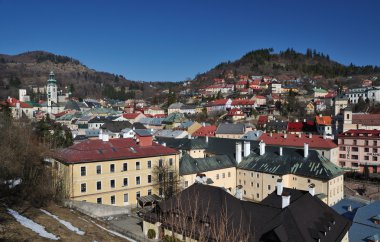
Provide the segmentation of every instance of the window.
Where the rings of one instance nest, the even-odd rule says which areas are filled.
[[[123,171],[127,171],[128,169],[128,163],[123,163]]]
[[[101,165],[97,165],[96,168],[96,174],[101,174]]]
[[[81,192],[84,193],[86,192],[86,183],[82,183],[81,186]]]
[[[343,146],[338,149],[341,151],[346,151],[346,147],[344,146]]]
[[[113,194],[110,198],[111,203],[113,206],[116,202],[115,196]]]
[[[251,187],[253,187],[253,182],[251,182]]]
[[[152,181],[152,176],[150,175],[148,175],[148,183],[151,183]]]
[[[151,160],[148,160],[147,165],[148,169],[152,168],[151,167]]]
[[[356,145],[357,145],[357,140],[353,140],[353,144]]]
[[[150,189],[148,189],[148,194],[146,195],[152,195],[152,190]]]
[[[259,200],[260,195],[259,197],[259,192],[258,194],[257,192],[256,196]]]
[[[258,174],[257,172],[256,177],[259,178],[259,173]]]
[[[216,179],[219,179],[219,174],[216,174]]]
[[[98,198],[97,199],[97,204],[102,204],[102,198],[100,197]]]
[[[185,187],[188,187],[188,181],[185,181]]]
[[[110,164],[110,172],[113,173],[115,172],[115,164]]]
[[[231,172],[228,172],[228,177],[231,177]]]
[[[377,146],[377,141],[373,141],[373,146]]]
[[[169,158],[169,166],[172,166],[173,164],[173,159],[171,158]]]
[[[140,185],[140,176],[139,176],[137,177],[136,178],[136,185]]]
[[[322,152],[322,156],[326,155],[325,154],[323,150]]]
[[[268,185],[268,190],[271,190],[271,185]]]
[[[86,167],[81,167],[80,169],[81,173],[81,176],[86,176]]]
[[[377,159],[378,161],[377,156],[373,156],[372,159],[373,161],[377,161]]]
[[[369,156],[364,156],[364,160],[369,160]]]
[[[358,167],[359,166],[358,163],[354,162],[352,162],[351,165],[353,167]]]
[[[101,190],[102,189],[102,185],[101,181],[97,181],[96,185],[97,189],[97,190]]]
[[[128,178],[124,178],[123,181],[123,186],[128,186]]]
[[[246,195],[246,190],[244,190],[244,195]]]
[[[358,155],[353,155],[352,154],[351,159],[353,159],[357,160],[358,159]]]
[[[365,142],[366,147],[367,146],[369,145],[369,141],[367,139]]]
[[[222,173],[222,178],[225,178],[225,173]]]
[[[341,154],[340,153],[339,158],[346,158],[346,155],[345,154]]]
[[[369,152],[369,148],[364,148],[365,153],[366,152]]]
[[[312,182],[310,181],[312,180],[308,179],[308,183]]]
[[[378,151],[378,149],[377,148],[373,148],[373,153],[377,153]]]
[[[358,152],[358,147],[352,147],[352,152]]]
[[[110,186],[111,188],[115,188],[115,180],[110,180]]]
[[[251,177],[253,177],[253,172],[251,172]]]
[[[163,196],[163,189],[161,188],[159,188],[159,196]]]
[[[161,158],[159,161],[159,165],[157,166],[162,167],[163,165],[163,160]]]
[[[258,184],[257,182],[256,187],[259,188],[260,186],[259,182]]]
[[[136,163],[136,170],[140,170],[140,162],[138,160]]]
[[[140,191],[136,192],[136,198],[139,198],[140,196]]]
[[[122,196],[124,197],[124,203],[128,203],[129,199],[128,197],[128,193],[126,193]]]

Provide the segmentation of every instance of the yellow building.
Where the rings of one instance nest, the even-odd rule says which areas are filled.
[[[343,181],[343,171],[338,167],[327,159],[321,156],[315,150],[309,150],[307,143],[304,150],[299,149],[276,147],[266,147],[264,142],[260,142],[258,149],[254,149],[252,153],[246,157],[241,158],[237,157],[238,166],[237,169],[237,185],[243,185],[243,197],[249,200],[260,201],[264,199],[276,189],[277,181],[281,179],[284,187],[302,190],[309,190],[310,186],[314,188],[314,193],[331,207],[342,199],[344,194]]]
[[[108,140],[107,136],[100,140],[87,140],[62,150],[55,154],[53,167],[57,168],[59,176],[58,179],[63,179],[66,189],[67,195],[70,199],[95,203],[119,206],[132,205],[136,204],[136,199],[141,196],[159,193],[154,186],[154,179],[152,171],[155,166],[165,165],[172,166],[174,170],[178,170],[179,162],[179,153],[175,150],[152,142],[152,136],[139,137],[139,140],[127,139],[114,139]]]

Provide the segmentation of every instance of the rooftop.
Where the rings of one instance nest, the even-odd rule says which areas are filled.
[[[303,147],[304,143],[308,143],[310,148],[313,149],[332,149],[337,147],[337,144],[332,141],[334,140],[328,139],[323,139],[323,136],[319,135],[314,135],[314,133],[310,139],[309,135],[302,134],[301,137],[299,135],[293,134],[286,134],[286,139],[284,134],[276,133],[272,133],[272,136],[270,136],[270,133],[265,133],[260,136],[259,141],[264,141],[267,145],[271,145],[287,147]]]

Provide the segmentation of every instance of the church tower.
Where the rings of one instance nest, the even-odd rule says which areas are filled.
[[[47,98],[49,110],[51,110],[51,107],[54,106],[53,103],[56,105],[58,104],[58,90],[57,85],[53,71],[51,71],[49,77],[47,85]]]

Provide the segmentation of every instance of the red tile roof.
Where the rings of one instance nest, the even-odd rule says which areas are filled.
[[[371,125],[376,126],[380,126],[380,114],[353,114],[352,117],[352,123],[357,124],[367,125],[369,126]]]
[[[53,156],[57,159],[65,163],[83,163],[88,162],[103,161],[149,157],[161,156],[165,155],[178,154],[177,150],[154,143],[150,146],[140,146],[132,139],[126,139],[121,138],[117,139],[110,139],[109,141],[95,140],[87,140],[59,151]]]
[[[192,135],[195,136],[205,136],[214,137],[215,135],[215,131],[216,133],[217,126],[213,125],[209,126],[206,126],[202,127],[195,131]]]
[[[128,114],[123,114],[123,117],[126,119],[134,119],[140,115],[142,113],[126,113]]]
[[[31,108],[33,107],[28,104],[23,102],[22,102],[15,98],[9,98],[5,101],[9,104],[10,107],[16,107],[16,104],[19,103],[20,103],[20,108]]]
[[[52,114],[56,117],[54,118],[58,118],[70,112],[70,110],[66,110],[59,113],[55,114]]]
[[[227,116],[245,116],[245,115],[241,110],[237,108],[235,108],[231,109],[228,113]]]
[[[348,137],[352,136],[359,137],[357,136],[368,137],[373,137],[380,138],[380,130],[371,130],[360,129],[356,130],[349,130],[343,133],[338,135],[340,137]]]
[[[271,145],[287,147],[304,147],[304,143],[308,143],[310,148],[318,149],[330,149],[335,148],[338,146],[330,139],[323,139],[323,136],[319,135],[312,135],[312,138],[309,138],[309,136],[303,133],[301,137],[297,137],[299,136],[295,134],[287,134],[287,138],[284,138],[284,134],[274,133],[273,133],[271,138],[269,133],[264,133],[259,137],[259,141],[263,140],[267,145]]]
[[[212,103],[211,101],[211,106],[222,106],[226,105],[226,104],[228,100],[229,99],[220,99],[216,100],[215,99]]]
[[[260,115],[262,116],[259,116],[258,121],[258,125],[262,125],[267,123],[268,121],[268,116],[264,115]]]
[[[332,121],[332,120],[331,116],[317,116],[315,117],[317,125],[331,125]]]
[[[288,122],[288,126],[287,131],[290,132],[301,132],[303,129],[303,123],[301,122]]]
[[[247,99],[235,99],[233,100],[231,105],[235,106],[236,105],[253,105],[255,104],[255,100]]]

